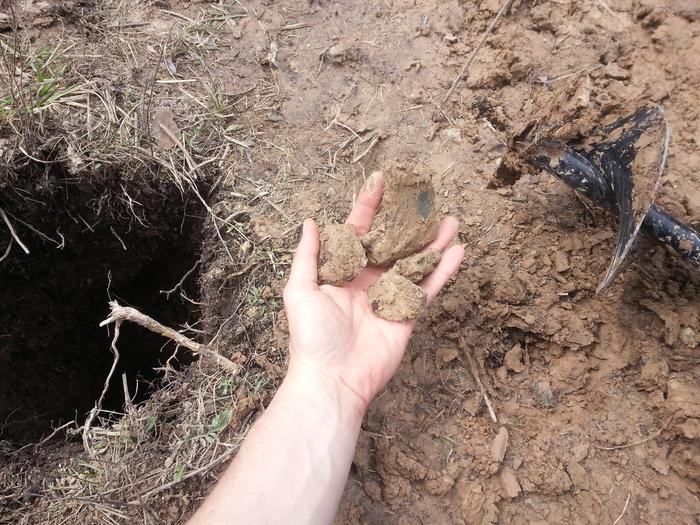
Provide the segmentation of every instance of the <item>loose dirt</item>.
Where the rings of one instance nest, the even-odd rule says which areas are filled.
[[[111,137],[131,114],[144,123],[157,106],[170,106],[188,149],[216,185],[205,195],[222,220],[216,222],[232,256],[227,255],[209,217],[205,230],[202,265],[196,277],[202,319],[187,332],[244,366],[244,375],[227,379],[200,365],[163,380],[165,385],[115,427],[108,422],[94,438],[102,456],[89,459],[73,436],[14,454],[18,444],[4,442],[0,481],[0,521],[12,523],[176,523],[189,517],[224,466],[214,461],[236,449],[239,438],[271,398],[285,371],[287,339],[281,297],[298,227],[304,217],[319,217],[324,223],[343,222],[366,175],[396,160],[410,173],[415,165],[435,190],[434,210],[459,217],[467,255],[456,278],[422,315],[399,371],[367,412],[337,524],[488,523],[696,523],[700,515],[700,357],[700,280],[693,270],[661,248],[642,240],[630,255],[630,264],[605,294],[595,294],[615,244],[614,220],[543,172],[516,173],[512,185],[490,185],[512,138],[535,111],[548,111],[554,93],[569,92],[564,102],[595,114],[628,101],[641,99],[662,105],[670,124],[672,144],[656,202],[687,223],[700,220],[700,11],[693,1],[515,2],[478,55],[438,121],[430,118],[477,40],[500,7],[500,2],[432,2],[392,0],[374,4],[253,0],[239,3],[147,3],[124,0],[97,6],[67,2],[23,22],[35,46],[70,42],[69,55],[86,55],[75,69],[115,112],[103,111]],[[84,95],[45,111],[64,111],[38,131],[72,130],[28,153],[43,159],[96,126],[95,108],[105,106],[95,95]],[[178,167],[157,176],[137,162],[139,172],[170,186],[172,173],[187,174],[192,169],[177,146],[154,155]],[[61,170],[83,165],[103,171],[106,148],[87,153],[61,156]],[[502,426],[509,434],[502,461],[495,461],[490,448]],[[119,143],[127,151],[150,148],[137,134]],[[43,241],[18,224],[18,233],[40,254]],[[376,241],[382,263],[403,256]],[[491,421],[475,373],[479,376],[499,422]],[[585,125],[569,131],[585,140]],[[20,251],[12,249],[13,265],[21,265]],[[10,237],[0,226],[2,250]],[[400,229],[413,222],[386,222]]]
[[[329,225],[323,228],[320,234],[319,273],[319,282],[323,284],[340,285],[352,281],[366,265],[367,261],[365,250],[353,225],[347,224]]]

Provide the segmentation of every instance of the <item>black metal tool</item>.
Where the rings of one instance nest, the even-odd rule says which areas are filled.
[[[619,227],[617,245],[606,275],[598,288],[598,292],[607,288],[621,270],[623,261],[629,252],[640,229],[652,238],[669,247],[683,258],[700,266],[700,234],[653,203],[665,163],[669,141],[669,130],[661,108],[654,105],[645,105],[630,114],[596,130],[594,135],[600,139],[575,147],[560,141],[544,138],[531,143],[522,154],[527,161],[555,176],[585,196],[618,216]]]

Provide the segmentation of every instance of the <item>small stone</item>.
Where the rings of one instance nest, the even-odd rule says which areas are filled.
[[[581,443],[576,445],[572,449],[572,456],[575,461],[579,463],[583,461],[588,455],[591,446],[587,443]]]
[[[320,233],[321,246],[319,256],[319,281],[326,284],[337,285],[352,281],[366,265],[367,261],[363,246],[352,224],[335,224],[324,227]]]
[[[666,458],[661,456],[658,456],[652,460],[650,464],[651,467],[658,472],[663,475],[668,475],[670,468],[670,464]]]
[[[690,327],[681,327],[679,334],[679,338],[683,344],[691,348],[696,348],[698,343],[696,334],[694,330]]]
[[[468,394],[462,403],[462,408],[471,416],[476,416],[482,408],[483,402],[483,396],[477,392],[473,392]]]
[[[174,112],[169,107],[160,107],[155,110],[153,117],[152,130],[152,136],[159,147],[165,150],[169,150],[176,146],[176,142],[172,138],[180,136],[180,130],[174,119],[175,117]]]
[[[390,271],[383,274],[368,290],[370,305],[374,314],[388,321],[403,321],[411,319],[415,319],[419,316],[426,304],[427,298],[426,294],[422,289],[405,278],[391,271]]]
[[[530,256],[521,261],[521,265],[524,269],[528,270],[534,267],[535,267],[536,263],[537,262],[535,258],[531,256]]]
[[[508,443],[509,436],[508,431],[505,427],[500,427],[498,432],[492,444],[491,448],[491,452],[493,461],[502,462],[505,456],[506,451]]]
[[[556,251],[553,255],[553,262],[554,268],[558,273],[562,273],[567,271],[571,268],[569,257],[564,251]]]
[[[508,372],[506,367],[504,366],[500,366],[496,371],[496,376],[500,382],[505,383],[503,382],[507,382],[508,376]]]
[[[516,373],[519,373],[525,370],[525,367],[522,362],[523,351],[521,346],[517,344],[506,353],[504,361],[505,366],[507,369]]]
[[[459,356],[459,352],[454,348],[444,347],[440,348],[436,351],[436,360],[439,366],[444,365],[454,360]]]
[[[623,80],[628,79],[630,75],[628,71],[624,69],[615,63],[611,63],[606,65],[603,69],[605,76],[611,78],[618,80]]]
[[[520,494],[522,490],[516,476],[515,472],[510,467],[504,466],[501,471],[499,475],[499,479],[505,493],[508,498],[515,498]]]
[[[440,137],[442,142],[453,142],[457,143],[461,142],[462,135],[461,134],[461,130],[457,128],[445,128],[440,131]]]
[[[433,271],[441,259],[441,253],[435,250],[430,250],[424,253],[418,253],[408,257],[401,259],[394,265],[393,270],[398,274],[408,279],[412,282],[417,284]]]
[[[579,463],[575,461],[571,461],[566,468],[568,474],[571,480],[575,486],[577,492],[588,487],[588,475],[586,471]]]
[[[524,460],[522,456],[517,456],[513,458],[512,466],[513,465],[513,470],[518,470],[522,465]]]

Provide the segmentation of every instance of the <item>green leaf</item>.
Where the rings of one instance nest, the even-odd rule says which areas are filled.
[[[209,434],[213,433],[216,434],[220,433],[222,430],[226,428],[230,421],[232,416],[232,409],[226,409],[221,412],[217,413],[213,418],[209,430]]]
[[[173,481],[178,482],[182,481],[183,478],[185,473],[185,465],[176,465],[174,470],[173,477]]]
[[[156,424],[157,419],[156,416],[149,416],[145,419],[145,423],[144,427],[146,432],[149,433],[153,432],[155,430]]]

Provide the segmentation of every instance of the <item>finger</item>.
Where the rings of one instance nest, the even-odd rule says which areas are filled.
[[[426,252],[432,250],[434,250],[442,252],[450,245],[459,228],[459,222],[455,217],[449,216],[442,220],[439,226],[436,238],[427,246],[421,252]]]
[[[306,219],[303,225],[302,236],[293,258],[288,285],[290,288],[313,289],[318,289],[318,273],[319,237],[318,227],[312,219]]]
[[[355,204],[348,217],[346,222],[355,226],[358,235],[364,235],[370,230],[373,220],[382,198],[383,188],[381,172],[374,172],[366,181],[359,193]]]
[[[460,245],[455,245],[446,250],[443,255],[440,262],[434,271],[422,281],[420,285],[427,295],[427,304],[431,303],[439,293],[441,289],[458,270],[465,254],[464,246]]]
[[[368,288],[386,271],[386,268],[382,268],[374,266],[366,266],[352,282],[347,284],[346,287],[358,290],[364,290]]]

